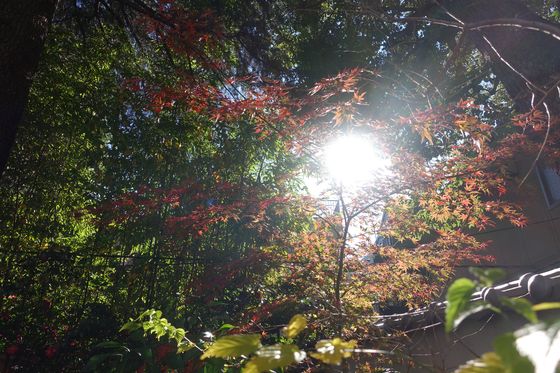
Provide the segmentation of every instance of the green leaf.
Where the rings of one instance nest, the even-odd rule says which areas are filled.
[[[532,308],[535,312],[547,310],[558,309],[560,308],[560,302],[545,302],[535,305],[534,304]]]
[[[472,267],[468,269],[474,275],[481,284],[488,287],[505,278],[506,273],[503,269],[499,268],[486,268],[488,269]]]
[[[305,329],[307,325],[307,321],[305,317],[304,316],[300,314],[295,314],[291,319],[288,324],[283,330],[284,335],[289,338],[295,338],[301,331]]]
[[[495,338],[493,345],[496,352],[502,360],[507,361],[513,361],[519,358],[520,356],[515,346],[515,336],[511,333],[507,333],[499,336]]]
[[[186,333],[184,329],[180,328],[176,328],[178,329],[175,329],[173,337],[179,345],[183,340],[184,338]]]
[[[203,359],[210,357],[220,357],[225,358],[251,354],[257,350],[260,346],[260,334],[251,334],[249,335],[239,335],[225,336],[218,339],[215,343],[211,345],[201,357]]]
[[[453,328],[457,328],[464,320],[472,315],[484,310],[491,310],[497,313],[502,313],[501,310],[493,306],[488,303],[482,302],[473,302],[468,304],[462,312],[458,315],[454,321]]]
[[[528,358],[524,356],[521,356],[516,347],[516,338],[513,333],[507,333],[497,337],[494,341],[494,349],[507,369],[506,372],[517,373],[528,373],[534,371],[534,367]]]
[[[186,352],[190,350],[194,347],[192,343],[185,341],[181,341],[183,342],[178,343],[177,348],[177,353],[182,353]]]
[[[159,325],[158,325],[153,328],[152,333],[155,334],[157,339],[160,340],[161,337],[165,335],[167,331],[163,326]]]
[[[242,373],[259,373],[268,371],[273,369],[286,367],[296,362],[299,362],[305,358],[305,352],[301,351],[296,345],[290,344],[275,344],[277,345],[267,346],[262,348],[257,351],[256,355],[252,357],[242,370]]]
[[[521,298],[512,298],[504,297],[499,300],[503,305],[513,310],[517,313],[524,317],[532,323],[537,323],[538,319],[536,313],[533,309],[533,307],[531,303],[525,299]]]
[[[119,331],[121,332],[124,331],[132,332],[142,327],[142,324],[136,321],[131,320],[123,325],[120,329]]]
[[[346,342],[339,338],[335,338],[331,340],[322,340],[316,343],[316,347],[317,353],[310,353],[311,356],[325,363],[330,364],[339,365],[342,361],[343,358],[347,358],[351,356],[352,350],[357,346],[357,342],[353,340]]]
[[[224,324],[217,330],[220,331],[225,331],[230,330],[235,328],[237,326],[235,326],[231,324],[226,324],[228,323]]]
[[[142,323],[142,327],[145,332],[146,332],[151,329],[152,329],[154,325],[152,321],[146,321]]]
[[[522,359],[517,360],[513,363],[510,366],[510,368],[508,372],[515,373],[533,373],[535,372],[535,368],[533,364],[528,358],[524,357],[520,358]]]
[[[520,355],[515,348],[515,337],[513,333],[506,333],[496,337],[493,343],[493,346],[496,352],[499,356],[508,360],[516,358]]]
[[[445,331],[449,333],[453,329],[455,321],[459,315],[467,306],[475,289],[475,285],[471,280],[464,278],[460,278],[453,282],[453,283],[448,290],[446,296],[448,304],[447,303],[445,322]]]

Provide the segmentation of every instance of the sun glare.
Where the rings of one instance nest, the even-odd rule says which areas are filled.
[[[364,136],[351,135],[347,135],[337,139],[326,146],[324,154],[324,164],[331,178],[337,183],[347,187],[358,186],[374,179],[378,175],[386,173],[390,164],[388,158],[382,156],[377,150],[373,141]]]

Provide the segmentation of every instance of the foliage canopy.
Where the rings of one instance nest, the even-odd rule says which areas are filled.
[[[373,5],[343,1],[61,1],[30,95],[26,116],[8,167],[0,182],[1,349],[9,366],[39,371],[106,368],[117,359],[132,371],[168,367],[189,371],[225,369],[223,358],[251,355],[243,369],[260,372],[303,360],[309,367],[320,362],[339,364],[356,346],[371,343],[381,332],[370,322],[375,314],[423,305],[438,296],[458,264],[492,260],[473,234],[503,220],[520,227],[527,223],[518,205],[504,196],[519,180],[507,168],[518,154],[555,157],[557,140],[558,132],[549,130],[556,123],[551,72],[544,67],[520,73],[533,84],[533,109],[527,110],[527,89],[515,85],[521,77],[503,67],[481,42],[487,35],[499,49],[504,26],[484,33],[471,24],[489,21],[479,13],[490,5],[473,0],[468,12],[455,2],[391,1]],[[325,178],[317,154],[331,139],[348,134],[372,138],[391,163],[392,172],[352,191],[334,185],[321,197],[307,195],[303,177]],[[514,34],[549,44],[560,12],[553,2],[515,3],[539,19],[539,29],[527,31],[521,19]],[[192,346],[209,331],[222,337],[203,353]],[[293,340],[316,347],[317,352],[304,357]],[[326,212],[324,198],[337,200],[338,213]],[[139,322],[154,335],[146,339],[134,333]],[[365,359],[364,365],[387,364],[386,357]],[[391,349],[400,344],[391,340],[375,348]],[[460,298],[467,299],[474,287],[469,283]],[[124,360],[123,348],[140,358]],[[89,359],[94,345],[103,358]],[[499,58],[517,60],[514,51]],[[504,1],[487,1],[502,10]]]

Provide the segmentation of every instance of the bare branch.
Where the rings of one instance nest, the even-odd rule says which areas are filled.
[[[502,56],[500,53],[494,46],[486,36],[483,36],[484,41],[489,45],[492,50],[501,61],[515,73],[520,77],[531,87],[542,93],[546,93],[542,88],[535,84],[530,80],[522,73],[518,70],[509,62],[504,58]]]
[[[499,18],[490,20],[466,24],[464,27],[465,30],[474,30],[478,31],[490,28],[515,28],[529,30],[544,33],[560,41],[560,28],[548,23],[514,18],[515,19],[507,18]]]

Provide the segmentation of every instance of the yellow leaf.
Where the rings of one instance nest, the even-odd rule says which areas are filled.
[[[433,146],[433,138],[431,133],[428,127],[424,127],[422,130],[421,134],[421,138],[427,140],[431,146],[432,144]]]
[[[478,359],[469,361],[457,369],[455,373],[506,373],[507,370],[499,356],[495,352],[491,352],[483,355]]]
[[[344,115],[344,111],[340,108],[336,108],[334,118],[335,124],[336,126],[340,125],[343,121]]]
[[[466,128],[467,122],[466,120],[456,120],[455,123],[458,127],[459,129],[464,130]]]
[[[342,361],[343,358],[347,358],[351,356],[352,350],[357,346],[357,342],[353,340],[346,342],[339,338],[335,338],[331,340],[322,340],[317,342],[316,347],[317,353],[311,353],[310,355],[315,358],[325,363],[339,365]]]
[[[260,346],[260,334],[250,334],[248,335],[232,335],[219,338],[215,343],[211,345],[201,357],[203,359],[210,357],[222,357],[220,358],[236,357],[250,354],[257,350]]]
[[[180,342],[177,347],[177,353],[183,353],[188,351],[192,349],[194,346],[193,344],[185,341],[181,342]]]
[[[541,311],[555,309],[559,309],[560,307],[560,302],[546,302],[544,303],[540,303],[532,306],[532,309],[535,311]]]
[[[300,314],[295,314],[291,319],[288,324],[283,330],[284,335],[289,338],[295,338],[302,330],[306,328],[307,324],[307,321],[304,316]]]
[[[261,348],[249,361],[242,369],[242,373],[259,373],[278,368],[286,367],[294,363],[299,362],[305,358],[305,352],[300,350],[296,345],[290,344],[287,345],[283,344],[275,344],[277,345],[268,346]]]

